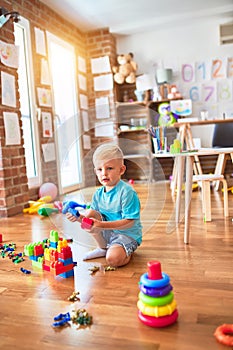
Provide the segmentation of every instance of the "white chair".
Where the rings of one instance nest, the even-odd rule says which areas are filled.
[[[211,182],[220,181],[221,181],[223,186],[224,208],[224,216],[227,217],[229,216],[228,199],[228,195],[227,182],[223,175],[213,174],[202,174],[200,175],[194,175],[193,178],[193,182],[201,182],[202,192],[202,208],[205,220],[206,221],[210,221],[212,220],[211,215],[211,195],[210,188]]]

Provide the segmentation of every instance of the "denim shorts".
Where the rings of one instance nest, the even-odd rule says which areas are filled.
[[[104,230],[102,234],[103,234],[103,238],[104,238],[107,244],[106,248],[108,249],[109,248],[114,245],[119,245],[123,247],[125,251],[127,256],[129,256],[137,249],[139,245],[136,240],[135,240],[131,237],[127,236],[123,234],[117,234],[115,233],[111,230]]]

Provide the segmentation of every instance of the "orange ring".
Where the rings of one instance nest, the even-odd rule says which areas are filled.
[[[219,342],[225,345],[229,346],[233,346],[233,324],[224,324],[220,326],[215,330],[215,331],[214,335]]]

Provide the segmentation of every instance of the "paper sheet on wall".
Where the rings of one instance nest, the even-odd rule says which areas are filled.
[[[0,40],[0,59],[2,63],[6,66],[14,68],[18,68],[19,64],[19,46],[14,45],[12,44],[6,43]]]
[[[47,112],[42,112],[42,123],[43,137],[52,137],[53,135],[52,126],[52,122],[51,113]]]
[[[35,33],[36,52],[36,53],[41,55],[46,56],[46,50],[45,39],[45,35],[44,31],[39,29],[40,28],[35,27],[34,29]]]
[[[51,94],[50,90],[43,88],[37,88],[38,100],[40,106],[49,107],[51,107],[52,103],[51,105]]]
[[[78,76],[79,88],[82,90],[86,91],[87,89],[87,84],[86,77],[84,75],[80,74]]]
[[[109,56],[102,56],[104,57],[95,58],[91,59],[91,68],[92,74],[98,74],[111,72],[111,68],[110,63]]]
[[[114,130],[113,123],[111,122],[105,123],[101,122],[97,122],[96,124],[95,122],[95,137],[113,137],[114,135]]]
[[[88,108],[88,99],[86,95],[82,94],[79,95],[80,99],[80,108],[83,109],[87,110]]]
[[[187,100],[174,100],[170,101],[170,108],[171,112],[176,114],[179,116],[187,116],[192,114],[192,101],[189,99],[185,99]]]
[[[217,83],[217,93],[218,101],[221,102],[231,102],[232,100],[232,80],[228,79],[222,79],[224,80],[219,80]]]
[[[103,91],[112,90],[113,88],[113,78],[112,74],[105,74],[100,76],[94,77],[94,90],[97,91]]]
[[[156,87],[157,84],[155,80],[155,76],[151,74],[144,74],[136,78],[136,89],[139,91],[146,91],[151,89],[155,89],[153,88]]]
[[[54,143],[44,143],[46,144],[42,144],[42,149],[45,163],[46,162],[54,161],[55,159],[55,147]]]
[[[84,132],[89,131],[89,122],[88,111],[84,110],[81,111],[82,116],[83,130],[86,131]]]
[[[4,125],[5,129],[5,144],[8,145],[16,145],[21,144],[21,139],[20,130],[19,121],[17,113],[9,112],[3,112]]]
[[[41,84],[47,85],[51,85],[50,73],[47,60],[43,58],[41,60]]]
[[[87,150],[91,149],[91,139],[89,135],[83,135],[83,148]]]
[[[15,76],[14,76],[2,71],[1,73],[1,77],[2,95],[2,105],[4,105],[12,107],[16,107],[16,100],[15,81]]]
[[[79,56],[78,57],[78,70],[81,72],[86,73],[86,61],[83,57]]]
[[[110,117],[110,110],[109,101],[108,97],[100,97],[102,98],[97,98],[95,99],[96,117],[98,119],[105,119]]]

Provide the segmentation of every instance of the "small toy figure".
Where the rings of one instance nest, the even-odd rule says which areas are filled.
[[[90,274],[91,275],[92,275],[101,269],[100,268],[99,266],[95,266],[95,265],[87,270],[91,271]]]
[[[81,293],[79,292],[74,292],[71,294],[72,295],[68,297],[68,301],[76,302],[74,301],[80,301],[80,298],[77,296]]]
[[[54,321],[57,321],[53,323],[53,327],[58,327],[66,325],[71,319],[70,313],[68,311],[66,314],[62,314],[62,313],[57,316],[54,317]]]
[[[137,65],[135,61],[133,60],[134,56],[133,53],[127,53],[129,54],[124,54],[118,55],[117,60],[118,66],[114,66],[112,69],[114,74],[114,81],[118,84],[122,84],[125,82],[131,84],[135,83],[136,81],[136,77]]]
[[[106,266],[105,269],[105,271],[115,271],[116,269],[116,267],[108,266]]]
[[[85,309],[77,309],[79,310],[74,310],[72,315],[71,318],[72,322],[77,324],[86,326],[92,324],[92,318]]]

